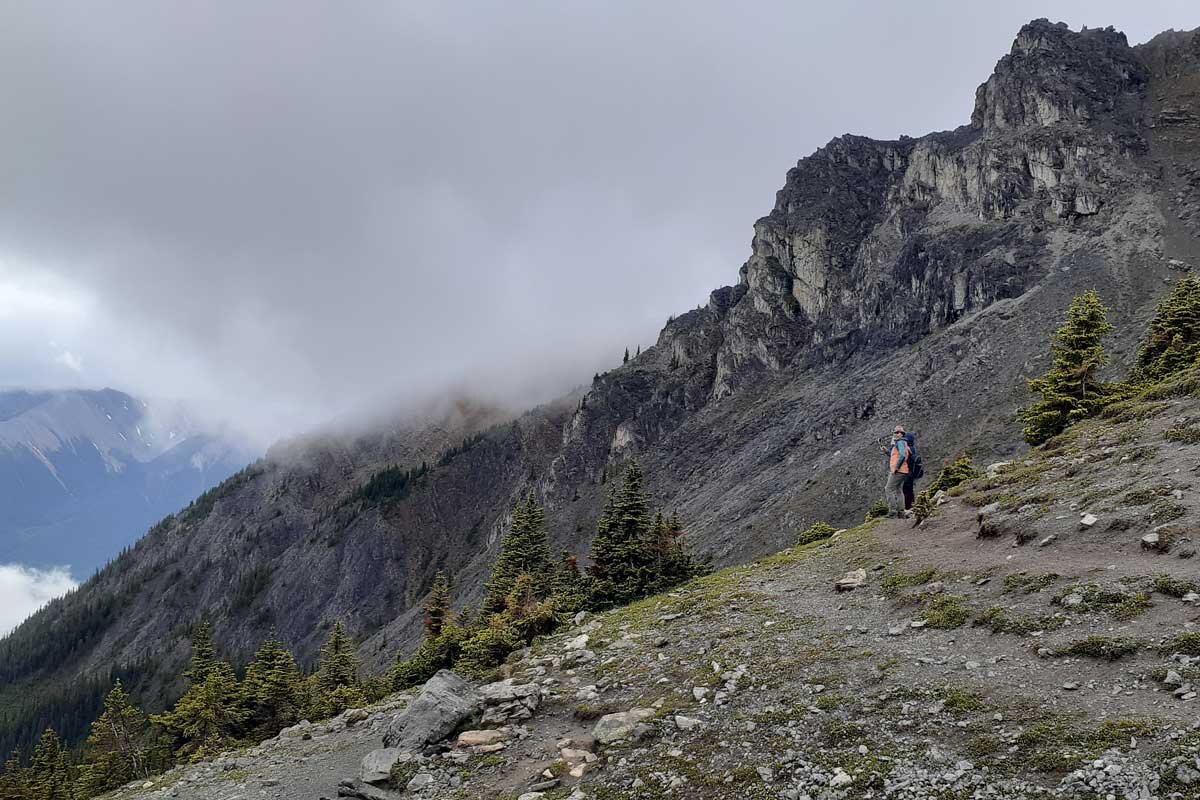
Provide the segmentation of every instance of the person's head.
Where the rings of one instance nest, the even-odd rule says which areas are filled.
[[[893,441],[898,441],[904,437],[905,431],[903,427],[897,424],[894,429],[892,437]]]

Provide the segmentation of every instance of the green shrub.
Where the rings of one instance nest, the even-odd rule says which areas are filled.
[[[902,589],[925,584],[934,580],[938,575],[938,570],[931,568],[912,573],[893,573],[885,576],[881,582],[881,588],[885,595],[894,596],[898,595]]]
[[[877,500],[873,505],[869,507],[866,513],[865,521],[869,521],[876,518],[888,517],[888,506],[885,500]]]
[[[1055,651],[1055,655],[1096,658],[1100,658],[1108,660],[1116,660],[1135,653],[1140,649],[1140,644],[1137,640],[1126,637],[1116,637],[1101,635],[1093,635],[1083,639],[1074,641]]]
[[[930,628],[941,629],[952,629],[960,627],[968,621],[971,615],[962,597],[953,595],[938,595],[928,601],[921,616]]]
[[[455,669],[473,678],[482,679],[488,677],[505,659],[509,653],[521,646],[522,640],[517,629],[497,614],[488,625],[476,631],[463,643],[461,656],[455,665]]]
[[[799,534],[796,541],[796,546],[802,546],[826,539],[830,538],[836,531],[834,527],[824,522],[818,522]]]
[[[1200,593],[1200,582],[1190,581],[1165,574],[1160,574],[1154,577],[1152,591],[1178,598],[1182,598],[1189,593]]]
[[[1175,442],[1190,445],[1200,443],[1200,428],[1189,426],[1174,426],[1164,431],[1163,436],[1167,441]]]
[[[1200,656],[1200,632],[1185,632],[1172,637],[1162,648],[1163,652],[1170,653],[1181,653],[1190,656]]]

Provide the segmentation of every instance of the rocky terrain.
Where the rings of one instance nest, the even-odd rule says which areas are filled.
[[[223,652],[244,660],[272,627],[307,662],[335,619],[346,622],[370,668],[381,669],[417,641],[414,609],[440,567],[454,572],[457,605],[473,604],[514,500],[533,489],[545,504],[554,544],[584,553],[610,476],[631,456],[639,458],[656,499],[685,519],[693,546],[724,566],[775,552],[818,518],[848,526],[879,493],[878,442],[898,419],[917,432],[928,463],[965,451],[985,463],[1021,452],[1013,411],[1027,400],[1024,380],[1044,369],[1048,337],[1074,294],[1095,287],[1112,309],[1114,370],[1123,369],[1157,301],[1180,272],[1199,262],[1200,34],[1171,32],[1134,48],[1113,29],[1076,31],[1042,20],[1025,27],[977,94],[970,123],[954,131],[892,141],[841,136],[791,168],[770,212],[755,224],[751,252],[734,285],[716,290],[705,306],[668,321],[657,344],[572,396],[522,415],[452,413],[357,437],[319,437],[281,447],[188,512],[169,519],[74,595],[51,606],[0,644],[0,677],[11,698],[48,686],[62,688],[119,666],[142,701],[153,708],[179,688],[173,681],[186,654],[185,626],[207,614]],[[363,502],[362,490],[381,468],[417,469],[424,461],[429,469],[386,503]],[[58,720],[45,704],[14,721],[31,731]],[[65,628],[81,643],[65,658],[46,657]]]
[[[861,798],[1200,798],[1200,570],[1195,559],[1200,519],[1200,437],[1180,433],[1200,430],[1200,377],[1194,374],[1078,427],[1025,459],[992,466],[986,474],[940,498],[937,514],[924,522],[876,519],[821,541],[691,582],[680,590],[597,616],[579,615],[575,625],[510,658],[502,681],[474,688],[443,672],[419,691],[318,724],[303,723],[256,747],[118,791],[112,798],[211,800],[243,798],[499,798],[599,800],[670,797]]]

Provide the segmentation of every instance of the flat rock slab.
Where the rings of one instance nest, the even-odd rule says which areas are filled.
[[[442,741],[462,723],[482,710],[485,702],[478,692],[464,680],[448,670],[441,670],[425,684],[407,708],[393,719],[386,729],[383,741],[385,748],[395,748],[403,751],[416,752],[426,746]]]
[[[850,591],[865,585],[867,578],[867,574],[865,569],[858,569],[847,573],[835,582],[835,589],[839,592]]]
[[[360,779],[366,783],[379,783],[389,779],[391,770],[394,765],[401,757],[402,751],[396,748],[384,748],[371,751],[363,759],[360,771]]]
[[[626,739],[633,735],[639,725],[654,717],[656,713],[653,709],[641,708],[635,708],[630,711],[604,715],[597,723],[593,731],[593,736],[598,743],[605,744]]]
[[[471,730],[460,733],[457,739],[457,746],[462,747],[474,747],[499,743],[505,741],[508,737],[502,732],[498,730]]]

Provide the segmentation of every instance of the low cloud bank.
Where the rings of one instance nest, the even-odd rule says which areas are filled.
[[[45,570],[27,567],[17,564],[0,564],[0,636],[6,635],[35,611],[51,600],[66,593],[77,585],[65,568],[57,567]]]

